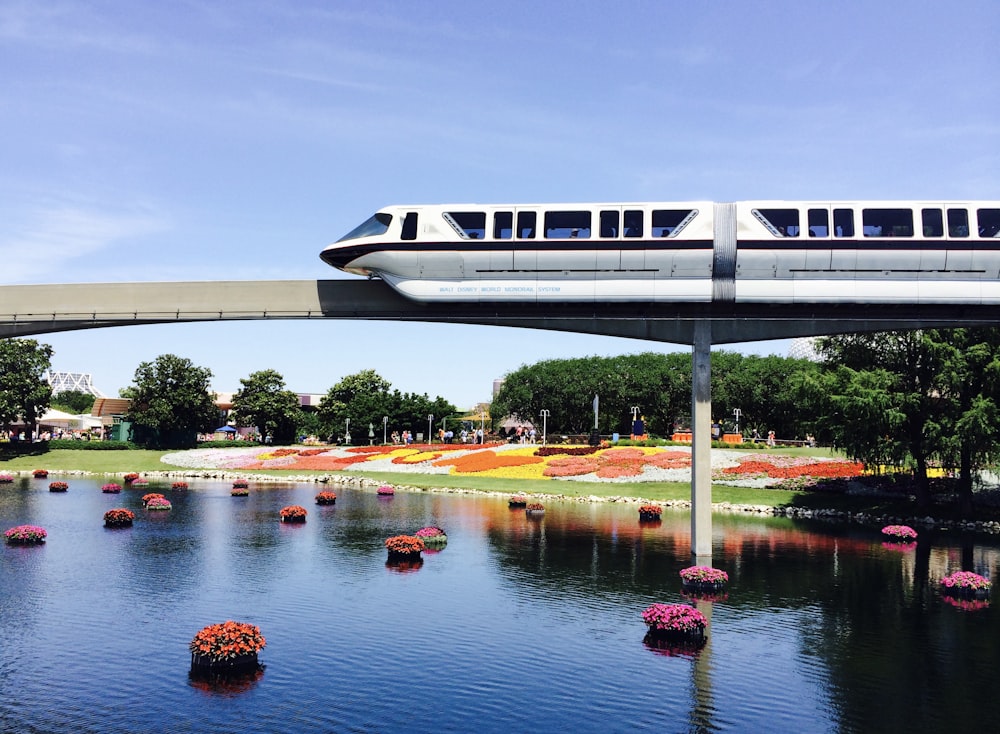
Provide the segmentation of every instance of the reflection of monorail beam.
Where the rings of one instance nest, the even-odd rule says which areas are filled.
[[[380,281],[344,280],[299,281],[228,281],[0,286],[0,337],[136,324],[231,320],[289,319],[326,319],[381,320],[476,324],[579,332],[692,345],[696,323],[711,321],[711,342],[716,344],[850,332],[998,324],[1000,320],[1000,306],[948,305],[900,306],[841,304],[581,303],[418,303],[405,299]]]

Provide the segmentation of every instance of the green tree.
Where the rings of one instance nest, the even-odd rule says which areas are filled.
[[[132,402],[127,412],[127,418],[146,431],[145,437],[140,430],[140,442],[159,447],[180,447],[193,445],[198,431],[209,431],[219,424],[220,414],[209,386],[212,373],[210,369],[195,366],[189,359],[167,354],[158,356],[153,362],[142,362],[136,370],[132,385],[126,391]]]
[[[51,366],[52,347],[30,339],[0,339],[0,423],[6,431],[10,429],[10,424],[21,417],[33,434],[37,420],[50,405],[52,393],[51,387],[44,377]]]
[[[53,395],[52,400],[52,407],[74,414],[82,414],[90,411],[95,400],[95,396],[89,393],[78,390],[65,390]]]
[[[363,431],[367,438],[367,427],[369,423],[381,425],[383,415],[387,415],[391,405],[391,384],[372,369],[367,369],[355,374],[346,376],[328,390],[319,405],[318,412],[325,430],[329,435],[340,436],[348,427],[348,420],[355,443]]]
[[[269,369],[253,373],[240,381],[242,386],[233,397],[233,414],[240,425],[255,427],[262,437],[271,436],[274,443],[289,443],[294,441],[296,428],[301,419],[300,401],[297,394],[286,389],[284,379],[276,370]]]

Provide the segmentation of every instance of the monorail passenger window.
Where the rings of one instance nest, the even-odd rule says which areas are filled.
[[[834,231],[835,237],[854,237],[855,233],[854,222],[854,214],[852,209],[836,208],[833,211]]]
[[[643,235],[643,210],[626,210],[624,213],[624,237],[629,238],[641,238]]]
[[[942,210],[936,208],[926,208],[921,211],[923,236],[928,237],[942,237],[944,234]]]
[[[464,234],[471,239],[482,239],[485,237],[486,225],[486,216],[484,212],[450,212],[446,215],[451,218]]]
[[[772,233],[782,237],[798,237],[800,233],[799,209],[755,209],[754,212],[761,221]]]
[[[545,239],[568,239],[572,238],[585,239],[591,237],[591,211],[550,211],[545,213]]]
[[[388,229],[392,219],[392,215],[380,211],[342,237],[337,241],[343,241],[358,238],[373,236],[377,236],[385,233]]]
[[[684,224],[691,216],[693,211],[689,209],[683,210],[652,210],[652,227],[651,231],[652,237],[667,237]]]
[[[829,237],[829,212],[825,209],[808,209],[808,231],[810,237]]]
[[[863,209],[863,233],[865,237],[913,237],[913,213],[911,209],[880,209]]]
[[[416,212],[407,212],[402,223],[401,236],[401,240],[415,240],[417,237],[417,230],[418,216]]]
[[[494,216],[493,238],[498,239],[511,239],[513,230],[513,217],[512,212],[496,212]]]
[[[949,237],[969,237],[969,228],[968,213],[966,209],[949,209],[947,213],[948,222]]]
[[[533,211],[520,211],[517,215],[517,237],[521,239],[531,239],[535,237],[537,213]]]
[[[978,217],[978,231],[980,236],[994,238],[1000,237],[1000,209],[979,209],[977,213]]]
[[[619,211],[600,211],[600,237],[605,238],[617,238],[619,230]]]

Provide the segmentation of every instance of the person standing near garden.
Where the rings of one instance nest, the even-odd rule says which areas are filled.
[[[769,430],[767,436],[767,447],[776,447],[775,434],[775,430]]]

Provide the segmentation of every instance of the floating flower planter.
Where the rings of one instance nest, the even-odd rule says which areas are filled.
[[[651,504],[644,504],[639,507],[639,520],[644,522],[657,521],[661,520],[662,506]]]
[[[164,495],[159,493],[149,493],[144,495],[141,499],[143,506],[145,506],[152,500],[156,498],[165,499]]]
[[[661,639],[696,643],[704,640],[707,620],[703,614],[692,606],[681,604],[675,604],[653,603],[642,612],[642,618],[648,628],[648,636],[654,639]]]
[[[188,489],[188,484],[182,481],[172,483],[171,488],[177,490],[184,490]]]
[[[7,474],[0,474],[0,484],[13,483],[14,479],[13,475]]]
[[[917,540],[917,532],[911,527],[903,525],[889,525],[882,528],[882,534],[894,540],[906,542]]]
[[[47,532],[43,527],[28,525],[23,525],[9,528],[4,534],[6,543],[10,545],[32,545],[44,543],[47,536]]]
[[[307,512],[305,508],[295,505],[287,506],[280,510],[280,520],[285,523],[305,523],[306,521]]]
[[[133,512],[125,508],[114,508],[104,513],[104,526],[108,528],[113,528],[132,527],[135,516]]]
[[[234,497],[245,497],[249,495],[249,490],[245,487],[236,487],[234,486],[231,490],[230,494]]]
[[[680,575],[683,588],[688,591],[711,592],[720,592],[728,582],[728,575],[725,571],[707,566],[693,566],[681,570]]]
[[[107,483],[102,486],[102,493],[120,493],[122,489],[122,486],[116,483]]]
[[[388,552],[389,561],[414,561],[421,558],[421,552],[425,550],[426,546],[423,540],[419,537],[407,535],[399,535],[388,538],[384,542]]]
[[[229,620],[223,623],[207,626],[198,632],[189,645],[191,656],[191,674],[196,675],[238,675],[252,673],[260,669],[258,653],[267,644],[257,625]]]
[[[446,544],[448,540],[447,536],[444,530],[436,526],[429,526],[421,528],[413,536],[422,540],[426,546],[442,546]]]
[[[985,577],[975,573],[966,571],[957,571],[942,579],[942,593],[952,596],[965,599],[985,599],[990,596],[992,584],[990,580]]]
[[[136,479],[131,482],[131,486],[134,488],[145,487],[150,483],[145,479],[140,477]]]
[[[32,472],[34,478],[38,478],[43,479],[48,477],[48,471],[44,469],[37,469]]]
[[[526,497],[521,495],[515,495],[508,500],[508,504],[510,508],[518,509],[526,507],[528,501]]]
[[[394,487],[387,485],[383,485],[378,487],[377,491],[377,495],[385,497],[394,495]]]
[[[134,482],[139,479],[139,473],[131,472],[124,475],[123,479],[126,484],[130,484]]]
[[[249,485],[248,481],[243,479],[238,479],[233,481],[232,486],[233,489],[248,489]]]
[[[61,481],[54,481],[49,484],[49,492],[66,492],[69,486],[67,482]]]
[[[164,496],[155,496],[146,501],[145,506],[148,511],[167,511],[172,509],[171,503]]]
[[[544,516],[545,508],[543,504],[539,503],[528,503],[525,508],[525,513],[527,517],[531,517],[538,518]]]
[[[316,505],[335,505],[337,496],[335,492],[327,490],[323,490],[318,493],[315,498]]]

